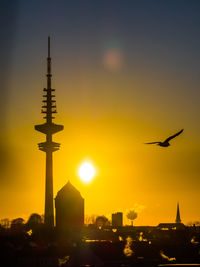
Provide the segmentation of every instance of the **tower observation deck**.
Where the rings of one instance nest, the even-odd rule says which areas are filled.
[[[46,141],[38,144],[39,149],[46,153],[46,173],[45,196],[45,206],[44,221],[45,225],[49,228],[53,228],[54,224],[54,215],[53,192],[53,152],[59,150],[60,144],[52,141],[52,135],[62,130],[63,130],[64,126],[53,123],[53,118],[54,120],[53,114],[57,113],[56,106],[55,95],[52,93],[56,90],[51,88],[51,80],[52,76],[51,71],[50,43],[50,37],[48,37],[48,47],[47,68],[47,88],[43,89],[44,93],[43,97],[44,97],[41,113],[45,114],[44,118],[45,122],[39,125],[35,125],[35,130],[36,130],[46,135]]]

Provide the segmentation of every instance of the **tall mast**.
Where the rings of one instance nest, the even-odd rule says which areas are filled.
[[[51,93],[56,90],[51,88],[51,76],[52,78],[51,69],[50,44],[50,37],[48,37],[48,46],[47,69],[47,88],[43,89],[44,93],[43,97],[44,97],[41,113],[45,114],[44,118],[45,122],[39,125],[35,125],[35,130],[36,130],[46,135],[46,141],[38,144],[39,149],[46,153],[46,172],[45,195],[45,206],[44,221],[45,225],[49,228],[53,228],[54,224],[54,216],[53,193],[53,151],[59,150],[60,144],[52,141],[52,135],[59,131],[63,130],[64,126],[53,123],[53,119],[56,118],[51,115],[57,113],[56,108],[54,97],[56,96]]]

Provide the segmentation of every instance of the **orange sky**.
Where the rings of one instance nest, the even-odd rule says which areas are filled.
[[[136,225],[155,225],[161,222],[173,222],[175,218],[177,201],[180,202],[181,217],[184,223],[191,221],[198,220],[199,207],[194,203],[198,203],[199,193],[199,185],[198,176],[199,172],[198,157],[200,146],[195,128],[190,129],[190,123],[184,115],[178,114],[178,122],[171,112],[162,118],[165,112],[161,108],[156,115],[156,105],[149,106],[148,112],[144,109],[139,112],[137,106],[124,105],[121,99],[115,100],[112,108],[102,100],[103,109],[101,105],[101,101],[97,99],[96,106],[93,102],[89,107],[87,99],[85,104],[75,93],[71,93],[75,107],[71,104],[70,97],[64,99],[62,85],[67,83],[61,80],[58,84],[53,83],[56,90],[58,113],[55,122],[65,125],[64,131],[55,135],[54,140],[61,143],[61,150],[54,153],[54,195],[69,179],[80,192],[85,199],[85,214],[109,215],[113,212],[121,211],[125,213],[129,209],[139,207],[139,215],[135,222]],[[18,116],[10,109],[9,134],[16,166],[9,170],[15,177],[10,179],[11,191],[2,196],[6,201],[5,210],[3,210],[4,217],[28,216],[32,212],[43,213],[44,202],[45,154],[38,150],[36,144],[44,140],[44,136],[34,130],[33,125],[42,122],[40,111],[41,97],[41,90],[37,89],[38,95],[34,100],[35,109],[26,107],[27,112],[24,116],[23,109],[17,111]],[[97,174],[94,180],[88,185],[82,183],[77,174],[77,169],[81,162],[87,158],[91,160],[97,170]],[[171,141],[172,146],[167,148],[143,145],[147,141],[162,140],[183,127],[186,128],[182,135]],[[137,88],[137,85],[129,84],[130,88]],[[45,85],[45,78],[38,77]],[[39,88],[38,82],[31,87]],[[106,83],[102,89],[106,91]],[[81,86],[78,82],[74,87]],[[169,114],[172,118],[169,124]]]

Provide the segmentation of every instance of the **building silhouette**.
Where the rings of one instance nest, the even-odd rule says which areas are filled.
[[[58,192],[56,198],[55,198],[56,220],[56,228],[59,230],[64,231],[70,229],[72,230],[81,228],[84,224],[84,200],[81,195],[79,191],[68,181],[68,183]]]
[[[47,69],[47,88],[43,89],[44,93],[43,97],[44,97],[42,109],[41,113],[45,114],[44,119],[45,119],[45,123],[39,125],[35,125],[35,130],[36,130],[46,135],[46,141],[38,144],[40,150],[44,151],[46,154],[46,173],[45,196],[45,202],[44,223],[48,228],[52,228],[54,225],[54,217],[53,194],[53,169],[52,171],[53,163],[53,152],[59,149],[60,144],[52,141],[52,135],[64,129],[63,125],[58,125],[53,122],[53,114],[57,113],[56,109],[55,98],[54,100],[55,95],[51,93],[56,90],[51,88],[51,76],[52,78],[51,69],[50,44],[50,37],[48,37],[48,46]]]
[[[162,230],[183,230],[185,229],[185,225],[181,222],[180,214],[179,203],[177,203],[177,209],[175,223],[160,223],[157,227]]]
[[[112,216],[112,226],[117,227],[123,226],[123,213],[121,212],[116,212],[118,213],[113,213]]]

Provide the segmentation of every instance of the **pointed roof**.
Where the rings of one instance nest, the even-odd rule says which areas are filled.
[[[59,190],[57,194],[56,199],[62,197],[72,196],[72,195],[77,197],[82,198],[82,197],[79,191],[72,185],[70,181],[68,181],[66,185],[65,185]]]
[[[179,201],[177,204],[177,211],[176,218],[175,222],[177,223],[181,223],[180,213],[179,206]]]

